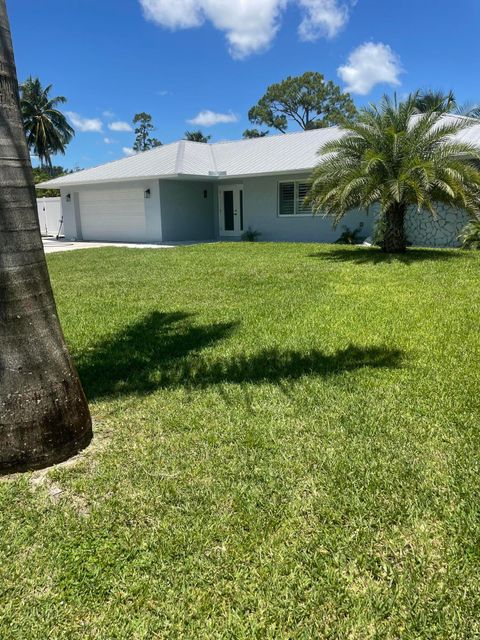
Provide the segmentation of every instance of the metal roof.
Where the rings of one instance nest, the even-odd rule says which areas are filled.
[[[46,186],[50,188],[149,178],[175,178],[181,176],[212,178],[225,177],[231,178],[252,175],[310,170],[318,163],[317,152],[322,144],[341,135],[339,127],[321,129],[269,136],[254,139],[215,143],[211,144],[186,141],[181,141],[166,145],[126,158],[74,173],[37,185],[37,189]]]
[[[208,144],[186,141],[177,142],[159,147],[133,156],[67,175],[36,185],[39,188],[46,187],[55,188],[150,178],[173,178],[186,177],[211,179],[245,177],[266,174],[293,173],[313,170],[318,162],[318,150],[326,142],[341,137],[345,132],[337,126],[322,129],[275,135],[252,139]],[[480,124],[474,124],[458,134],[457,139],[480,147]],[[450,119],[458,116],[444,116]]]

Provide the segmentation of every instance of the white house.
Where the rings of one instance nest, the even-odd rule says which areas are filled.
[[[246,140],[209,144],[186,141],[176,142],[130,157],[55,179],[37,186],[61,189],[61,196],[65,237],[69,239],[100,241],[162,242],[239,239],[248,227],[261,233],[261,239],[267,241],[296,241],[333,242],[339,237],[341,229],[333,229],[331,220],[312,213],[303,203],[311,171],[318,162],[317,150],[326,142],[342,135],[341,129],[334,127]],[[456,246],[458,234],[467,221],[466,213],[441,209],[437,220],[416,214],[408,217],[406,224],[409,243],[426,246]],[[363,222],[363,235],[371,235],[375,217],[363,211],[353,211],[341,222],[353,229]],[[480,143],[480,124],[459,134]]]

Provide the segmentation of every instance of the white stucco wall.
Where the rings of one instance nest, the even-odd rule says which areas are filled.
[[[261,233],[261,241],[336,242],[346,225],[353,230],[363,221],[362,236],[372,236],[375,222],[375,212],[354,211],[346,216],[334,230],[331,219],[316,215],[284,217],[278,214],[278,183],[285,180],[304,180],[308,178],[307,173],[293,176],[266,176],[233,180],[227,178],[223,181],[214,180],[148,180],[65,188],[61,189],[61,204],[64,223],[64,234],[67,239],[82,239],[80,203],[79,194],[83,191],[90,190],[114,189],[116,184],[121,188],[133,188],[150,189],[151,197],[145,200],[146,242],[157,242],[222,239],[230,241],[235,238],[219,238],[218,187],[222,184],[242,184],[244,191],[244,231],[249,227]],[[441,204],[438,209],[438,219],[434,220],[428,213],[409,212],[406,221],[407,241],[416,246],[447,247],[458,246],[458,235],[468,221],[466,212],[448,209]],[[66,201],[70,193],[70,202]]]
[[[66,187],[61,189],[61,198],[65,238],[71,240],[83,240],[81,221],[80,200],[79,196],[82,192],[90,191],[113,190],[117,184],[120,189],[126,189],[131,188],[136,189],[141,188],[144,192],[150,188],[150,198],[144,199],[145,213],[145,225],[146,229],[145,238],[145,242],[162,242],[162,229],[160,209],[160,193],[159,180],[148,180],[114,183],[108,183],[100,185],[87,185],[79,187]],[[67,201],[67,195],[70,195],[70,201]]]
[[[160,194],[162,217],[163,238],[165,242],[178,241],[213,240],[216,236],[214,222],[215,214],[213,194],[216,185],[211,181],[161,180],[160,185]]]
[[[78,193],[74,193],[72,190],[66,188],[61,190],[61,205],[63,220],[63,227],[65,238],[69,240],[82,239],[81,229],[80,224],[77,218],[78,214]],[[70,201],[67,201],[68,194],[70,194]]]
[[[260,241],[332,242],[336,241],[341,234],[345,225],[352,229],[356,228],[363,222],[362,236],[370,236],[373,230],[374,216],[363,211],[354,211],[346,216],[340,223],[336,229],[333,228],[331,218],[325,218],[320,215],[309,215],[305,216],[297,215],[289,217],[278,215],[278,203],[279,181],[304,180],[309,179],[307,174],[283,177],[273,176],[250,178],[239,180],[229,180],[227,184],[242,183],[244,190],[244,229],[251,228],[261,233]],[[216,216],[218,230],[218,213]],[[218,204],[215,209],[218,212]]]

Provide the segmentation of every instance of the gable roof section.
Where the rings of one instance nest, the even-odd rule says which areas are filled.
[[[37,189],[44,187],[55,188],[154,178],[175,178],[186,177],[211,179],[244,177],[271,174],[294,173],[312,170],[318,162],[317,154],[320,147],[327,142],[341,137],[345,133],[338,126],[321,129],[269,136],[253,139],[209,144],[187,141],[181,141],[166,145],[126,158],[74,173],[37,185]],[[476,124],[457,134],[457,139],[480,147],[480,124]],[[445,116],[450,119],[458,116]]]
[[[317,154],[320,147],[328,141],[339,138],[343,135],[342,130],[336,127],[269,136],[253,139],[212,144],[218,171],[226,171],[227,176],[242,176],[303,171],[310,171],[318,162]]]

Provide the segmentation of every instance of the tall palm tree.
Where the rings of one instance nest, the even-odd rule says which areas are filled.
[[[30,77],[21,85],[21,107],[25,131],[29,148],[39,159],[42,167],[48,169],[52,167],[51,156],[58,153],[64,154],[66,146],[71,140],[75,134],[74,129],[69,125],[65,116],[57,107],[67,101],[64,96],[50,97],[52,86],[42,87],[39,79]]]
[[[427,113],[431,111],[453,112],[457,107],[457,102],[453,91],[451,89],[446,93],[441,90],[430,90],[419,91],[415,95],[415,105],[419,113]]]
[[[480,172],[476,165],[480,155],[479,148],[454,137],[473,124],[467,118],[452,118],[434,110],[422,115],[417,115],[415,95],[411,95],[406,101],[398,104],[385,96],[379,107],[371,106],[362,110],[356,122],[345,123],[345,134],[341,139],[327,143],[320,149],[321,161],[314,171],[311,191],[307,199],[315,211],[331,215],[337,223],[348,211],[357,208],[367,209],[377,203],[384,228],[383,250],[387,252],[404,252],[406,248],[404,222],[407,209],[412,206],[419,212],[424,209],[435,217],[437,202],[464,209],[474,215],[478,214],[480,202]]]
[[[85,397],[66,347],[58,319],[41,242],[30,158],[23,127],[13,51],[5,0],[0,0],[0,295],[0,469],[2,473],[24,468],[43,466],[65,459],[85,446],[91,440],[91,421]]]
[[[458,105],[453,112],[454,114],[478,120],[480,119],[480,104],[471,103],[467,103],[462,105]]]
[[[476,119],[480,119],[480,105],[471,103],[459,104],[452,89],[446,93],[440,90],[426,90],[415,93],[415,105],[419,113],[426,113],[433,110],[454,114]]]
[[[201,130],[197,130],[195,131],[186,131],[184,135],[185,135],[185,140],[190,141],[204,143],[208,143],[211,138],[211,135],[204,135],[202,131]]]

